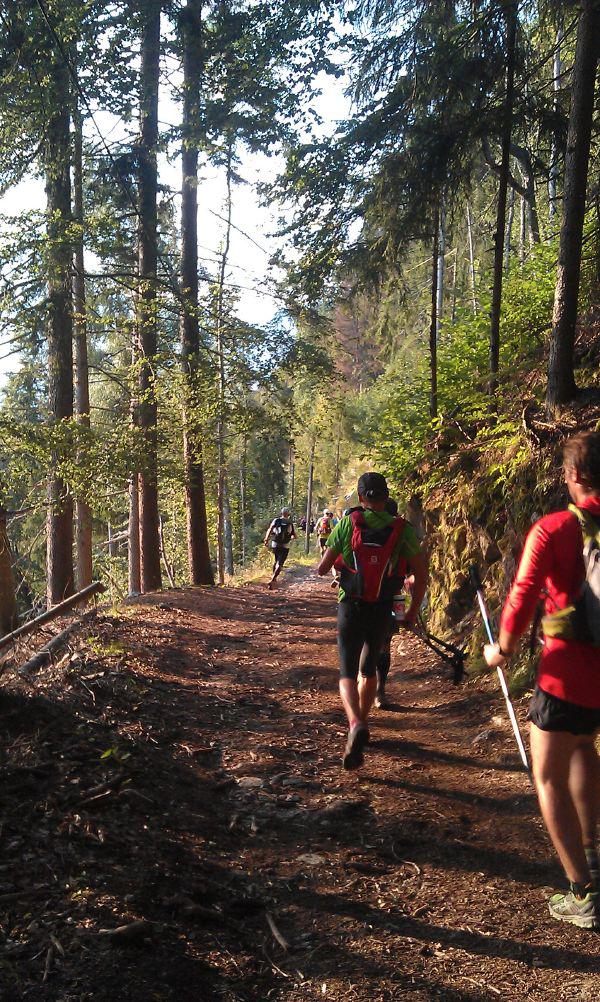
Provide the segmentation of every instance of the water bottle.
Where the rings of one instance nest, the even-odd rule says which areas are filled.
[[[404,621],[406,613],[406,596],[402,594],[393,595],[392,613],[396,621],[400,622]]]

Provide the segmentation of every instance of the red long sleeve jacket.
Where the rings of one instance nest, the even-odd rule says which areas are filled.
[[[546,613],[552,613],[564,608],[574,600],[584,579],[583,542],[581,527],[575,515],[567,510],[545,516],[533,525],[527,537],[516,577],[503,609],[501,624],[504,629],[518,637],[524,633],[533,616],[537,601],[544,593]],[[585,707],[600,708],[600,649],[581,643],[546,637],[536,679],[542,690],[563,700]],[[579,506],[589,510],[591,514],[600,518],[600,497],[588,497]]]

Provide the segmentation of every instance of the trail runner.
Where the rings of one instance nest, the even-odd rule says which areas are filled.
[[[271,591],[289,553],[289,544],[291,540],[297,538],[289,508],[285,507],[281,509],[281,515],[273,519],[264,538],[264,545],[272,550],[274,559],[272,577],[267,586]]]
[[[335,525],[333,512],[326,508],[317,522],[315,530],[318,540],[318,544],[322,556],[327,548],[328,540],[333,530]]]
[[[596,840],[598,814],[600,807],[600,771],[595,739],[600,729],[600,648],[589,641],[600,642],[600,604],[592,616],[581,610],[587,591],[585,584],[584,539],[591,549],[588,582],[596,545],[590,539],[600,531],[600,432],[576,434],[563,447],[563,476],[573,503],[572,510],[560,511],[540,518],[529,532],[515,580],[503,609],[498,643],[485,645],[484,656],[489,666],[503,666],[516,649],[519,640],[533,616],[540,593],[545,596],[546,615],[542,621],[544,643],[529,711],[532,767],[542,815],[570,886],[567,893],[554,894],[548,902],[552,917],[588,929],[600,929],[600,911],[598,889],[599,869]]]
[[[389,495],[385,478],[380,473],[365,473],[358,480],[358,494],[361,507],[342,518],[329,537],[327,550],[317,569],[318,575],[325,576],[336,562],[340,571],[341,583],[338,599],[338,646],[340,665],[340,697],[348,720],[349,730],[342,761],[344,768],[353,769],[363,764],[364,748],[369,740],[368,718],[376,693],[376,667],[379,654],[388,634],[392,611],[392,599],[397,587],[398,575],[403,576],[408,562],[416,578],[410,607],[406,612],[405,626],[413,626],[427,585],[427,565],[412,527],[402,519],[397,519],[385,512],[385,503]]]

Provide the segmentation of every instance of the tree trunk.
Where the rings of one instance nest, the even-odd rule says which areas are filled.
[[[114,533],[112,527],[112,525],[109,521],[107,524],[107,545],[108,554],[109,558],[113,558],[117,557],[118,553],[118,545],[114,539]]]
[[[246,494],[247,490],[246,483],[247,453],[247,443],[244,437],[240,469],[240,516],[241,538],[241,559],[242,565],[245,565],[246,557]]]
[[[513,112],[517,22],[517,8],[514,0],[508,0],[503,6],[506,29],[506,85],[501,142],[501,160],[499,178],[494,257],[494,273],[490,319],[489,366],[490,371],[489,392],[493,394],[497,388],[497,378],[499,366],[500,340],[500,318],[502,295],[504,240],[506,217],[507,191],[508,185]]]
[[[138,473],[133,473],[130,478],[129,489],[129,514],[128,537],[128,595],[138,595],[141,591],[140,543],[139,502],[139,494]]]
[[[227,481],[225,481],[224,490],[223,507],[224,551],[224,566],[226,575],[233,576],[234,572],[233,543],[233,533],[231,513],[231,508]]]
[[[445,199],[443,194],[440,199],[439,220],[439,235],[437,253],[436,303],[436,337],[438,344],[441,331],[441,323],[443,310],[446,242],[445,222],[446,218]]]
[[[458,250],[457,245],[454,250],[453,259],[452,284],[451,307],[451,323],[454,324],[456,317],[457,287],[457,280],[458,262],[457,263]]]
[[[200,90],[203,64],[202,41],[201,0],[190,0],[181,12],[179,25],[182,45],[183,72],[181,254],[181,280],[183,300],[180,323],[183,371],[184,375],[183,432],[188,561],[190,580],[193,585],[214,585],[214,579],[209,550],[201,430],[193,415],[198,405],[197,385],[199,369],[200,341],[198,307],[198,236],[197,227],[198,205],[198,161]]]
[[[290,445],[289,450],[289,488],[290,506],[293,512],[295,493],[295,454],[293,445]]]
[[[82,159],[82,119],[77,106],[74,112],[73,155],[74,219],[77,227],[75,241],[73,288],[74,312],[75,395],[75,412],[79,425],[86,430],[90,428],[90,411],[86,298],[83,236],[84,226]],[[76,542],[76,581],[78,591],[92,583],[92,517],[89,505],[84,500],[76,500],[75,538]]]
[[[557,211],[557,205],[558,165],[559,155],[558,138],[555,130],[552,140],[550,156],[550,164],[548,182],[549,212],[549,221],[553,221]],[[561,86],[562,67],[561,56],[561,48],[564,32],[562,22],[557,31],[553,61],[553,80],[554,100],[553,105],[555,115],[558,115],[558,97]]]
[[[516,144],[511,144],[511,152],[518,162],[523,183],[521,191],[525,199],[529,222],[530,237],[532,245],[539,244],[541,240],[535,183],[535,172],[529,151],[525,148]]]
[[[559,257],[549,361],[546,404],[550,414],[577,394],[574,371],[574,349],[588,171],[596,76],[600,46],[600,5],[597,0],[584,0],[579,18],[575,58],[572,74],[572,89],[566,155]]]
[[[474,246],[473,233],[472,216],[470,204],[467,201],[467,224],[469,255],[469,269],[472,299],[473,316],[477,316],[478,312],[478,308],[476,294],[476,276],[475,269]]]
[[[440,227],[439,222],[440,212],[438,203],[435,216],[432,258],[431,305],[429,340],[430,384],[430,395],[429,412],[432,419],[436,418],[438,413],[437,363],[437,335],[438,327],[437,312],[438,296],[437,292],[438,272],[438,256]]]
[[[175,588],[176,584],[173,565],[168,557],[165,540],[163,520],[161,516],[159,523],[159,529],[161,552],[163,562],[171,588]]]
[[[73,415],[73,356],[72,269],[73,251],[69,229],[71,220],[69,73],[59,52],[51,56],[47,93],[49,112],[45,158],[47,208],[48,310],[48,364],[49,410],[54,423],[70,420]],[[73,503],[67,486],[56,471],[57,455],[49,483],[49,504],[47,524],[47,600],[49,605],[57,604],[74,592],[73,553]]]
[[[17,627],[17,607],[13,574],[11,554],[6,525],[6,512],[0,501],[0,638]]]
[[[139,268],[138,323],[139,370],[139,397],[138,412],[139,424],[145,443],[145,462],[139,477],[139,500],[141,591],[145,592],[159,589],[162,583],[160,553],[158,495],[156,367],[157,341],[157,208],[158,186],[157,162],[158,142],[158,110],[161,0],[145,0],[141,48],[140,89],[140,123],[138,191],[139,203],[138,244]]]
[[[314,439],[311,445],[307,491],[306,522],[305,547],[305,554],[308,554],[310,549],[310,540],[311,534],[310,529],[312,509],[313,480],[314,472],[314,466],[315,444]]]
[[[505,235],[504,248],[504,271],[506,275],[508,274],[510,265],[511,240],[514,217],[515,199],[515,189],[511,187],[509,196],[508,215]]]
[[[218,368],[218,408],[217,431],[218,459],[218,479],[217,502],[218,514],[217,537],[218,572],[220,585],[224,583],[225,563],[225,500],[227,496],[225,442],[225,416],[226,401],[225,397],[226,385],[224,337],[224,296],[225,278],[231,238],[232,208],[232,175],[233,147],[232,140],[229,138],[226,173],[226,226],[217,287],[216,320]]]
[[[520,219],[519,242],[519,259],[520,267],[523,267],[525,260],[525,249],[527,233],[526,204],[525,197],[520,197]]]

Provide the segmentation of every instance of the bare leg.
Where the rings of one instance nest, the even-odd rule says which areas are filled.
[[[377,686],[377,679],[376,675],[367,677],[360,675],[358,687],[359,695],[359,702],[361,719],[366,722],[375,698]]]
[[[586,886],[590,881],[590,874],[585,855],[581,827],[577,810],[569,787],[572,758],[575,751],[585,739],[565,732],[544,732],[532,723],[530,733],[533,772],[542,815],[553,844],[557,852],[569,881]]]
[[[357,681],[353,679],[341,678],[339,684],[339,688],[342,704],[348,720],[349,727],[351,728],[362,721],[358,685]]]
[[[582,833],[584,846],[595,847],[598,817],[600,813],[600,765],[594,741],[594,735],[581,739],[582,743],[574,750],[571,760],[571,766],[569,774],[569,788],[577,812]]]

